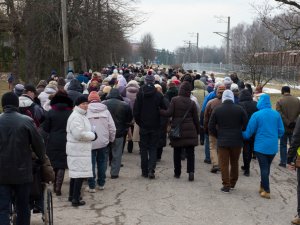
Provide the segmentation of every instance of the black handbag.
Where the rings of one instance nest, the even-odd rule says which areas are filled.
[[[184,120],[186,117],[191,108],[192,108],[192,104],[191,104],[187,111],[185,113],[182,119],[177,123],[175,127],[171,128],[168,135],[171,140],[177,139],[181,138],[181,125]]]

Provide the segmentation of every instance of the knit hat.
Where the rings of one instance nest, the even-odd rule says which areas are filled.
[[[95,101],[96,102],[100,102],[100,98],[97,92],[96,91],[92,91],[89,95],[88,97],[88,101],[90,102]]]
[[[13,92],[18,96],[21,96],[23,93],[24,89],[24,85],[20,84],[16,84],[18,85],[15,85]]]
[[[146,75],[145,80],[146,84],[154,84],[155,82],[155,77],[152,75]]]
[[[83,103],[88,102],[88,98],[86,96],[82,95],[78,97],[75,101],[75,105],[78,106]]]
[[[234,95],[232,91],[230,90],[226,90],[223,92],[222,99],[222,103],[227,100],[229,100],[233,102],[234,102]]]
[[[9,105],[12,106],[19,107],[19,99],[17,95],[15,93],[11,92],[8,92],[3,95],[1,101],[3,109],[4,108]]]
[[[233,91],[239,90],[238,85],[234,83],[232,84],[231,85],[230,90]]]
[[[226,85],[231,85],[233,83],[230,77],[225,77],[223,82],[225,86]]]

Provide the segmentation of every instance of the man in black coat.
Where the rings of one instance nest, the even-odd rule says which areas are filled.
[[[257,102],[252,100],[252,95],[248,89],[245,89],[241,91],[239,97],[239,105],[241,105],[246,112],[248,117],[248,122],[247,120],[248,123],[250,119],[252,115],[252,114],[258,111],[257,106]],[[251,161],[254,148],[254,137],[253,137],[249,140],[244,140],[243,151],[243,160],[244,166],[242,166],[242,168],[244,171],[244,175],[246,176],[250,176],[250,163]]]
[[[142,177],[148,177],[151,179],[155,179],[155,171],[157,156],[157,148],[159,140],[160,120],[160,115],[159,108],[166,109],[164,102],[164,98],[162,94],[157,91],[154,85],[155,79],[153,75],[146,75],[145,80],[145,85],[142,86],[139,91],[136,98],[133,111],[135,121],[139,125],[140,129],[140,139],[141,161]]]
[[[9,225],[10,207],[12,199],[12,192],[14,192],[16,202],[17,220],[17,225],[30,225],[30,210],[29,201],[31,184],[33,180],[32,171],[32,150],[42,163],[44,161],[45,147],[42,138],[37,131],[34,125],[34,121],[30,117],[22,115],[18,112],[19,102],[18,96],[11,92],[7,92],[2,97],[2,106],[5,112],[0,115],[0,225]]]
[[[106,105],[114,121],[116,128],[116,137],[114,141],[111,146],[112,155],[111,168],[111,178],[114,179],[118,178],[121,165],[122,152],[123,148],[124,137],[127,133],[131,122],[133,118],[131,109],[128,103],[124,102],[120,94],[118,89],[112,89],[108,96],[107,95],[107,100],[102,103]]]
[[[238,162],[241,150],[243,143],[242,130],[246,129],[247,121],[247,117],[246,113],[242,107],[238,105],[234,104],[234,96],[232,91],[226,89],[222,96],[222,104],[214,109],[210,118],[208,127],[211,134],[217,138],[218,154],[223,184],[221,191],[225,193],[229,193],[230,189],[235,187],[236,183],[238,179]],[[229,173],[229,161],[231,169]]]

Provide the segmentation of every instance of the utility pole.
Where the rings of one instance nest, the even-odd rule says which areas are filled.
[[[189,41],[189,49],[188,53],[189,55],[188,60],[189,58],[189,63],[191,63],[191,41]]]
[[[227,42],[226,51],[226,63],[229,64],[230,64],[230,40],[231,42],[230,33],[230,17],[227,18],[227,21],[225,21],[220,17],[218,17],[219,21],[227,23],[227,30],[226,34],[225,32],[212,32],[219,35],[225,38]]]
[[[196,55],[197,59],[197,63],[199,63],[199,33],[197,33],[197,45],[196,43],[197,47],[197,54]]]
[[[62,20],[62,27],[63,43],[64,61],[64,74],[67,73],[67,72],[69,68],[69,48],[68,35],[67,18],[67,1],[65,0],[61,0],[61,4]]]

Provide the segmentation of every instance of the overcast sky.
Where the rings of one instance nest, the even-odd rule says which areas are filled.
[[[231,28],[241,22],[251,23],[257,15],[250,3],[254,4],[264,2],[261,0],[140,0],[138,7],[143,11],[147,13],[147,21],[135,29],[135,34],[130,38],[134,40],[140,40],[142,35],[147,32],[151,32],[155,40],[155,44],[156,48],[164,48],[173,51],[176,47],[184,45],[184,41],[192,40],[192,43],[196,43],[196,35],[193,36],[191,33],[199,33],[199,46],[221,46],[223,38],[213,33],[214,32],[227,32],[227,23],[219,23],[216,16],[223,16],[226,20],[229,15],[231,18]]]

